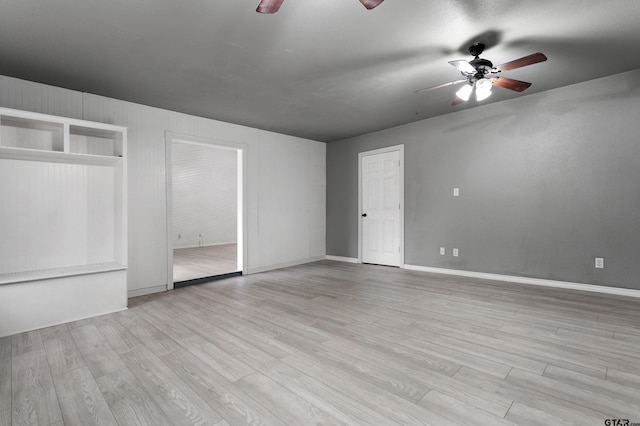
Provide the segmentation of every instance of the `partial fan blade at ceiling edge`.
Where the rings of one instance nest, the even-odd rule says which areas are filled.
[[[264,14],[273,14],[277,12],[281,6],[284,0],[261,0],[257,7],[256,12]]]
[[[475,74],[476,70],[468,61],[464,60],[456,60],[452,61],[447,62],[456,68],[460,71],[467,74]]]
[[[546,61],[547,57],[542,53],[539,52],[499,65],[494,69],[497,71],[507,71],[519,68],[537,63]]]
[[[420,94],[429,91],[449,86],[452,86],[463,82],[467,82],[469,80],[465,79],[461,79],[455,81],[444,83],[437,85],[420,89],[416,91],[413,92],[416,94]]]
[[[466,101],[456,96],[453,101],[452,100],[451,106],[456,106]]]
[[[500,76],[500,77],[491,78],[493,85],[517,92],[521,92],[525,90],[531,86],[531,83],[522,81]]]
[[[256,10],[258,13],[267,14],[273,14],[277,12],[280,8],[284,0],[261,0]],[[364,7],[370,10],[373,9],[382,3],[385,0],[359,0]]]
[[[361,4],[366,8],[370,10],[373,9],[383,2],[385,0],[360,0]]]

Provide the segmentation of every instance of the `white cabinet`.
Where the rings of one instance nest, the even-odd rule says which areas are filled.
[[[126,308],[127,223],[126,218],[126,128],[112,125],[0,108],[0,336]],[[92,300],[78,299],[78,294],[89,294]],[[51,297],[43,311],[42,296]]]

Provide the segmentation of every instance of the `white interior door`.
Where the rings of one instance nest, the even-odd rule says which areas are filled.
[[[362,207],[361,216],[362,238],[361,245],[362,262],[393,266],[400,266],[400,223],[401,219],[400,196],[400,151],[391,151],[382,153],[362,156],[361,161]]]

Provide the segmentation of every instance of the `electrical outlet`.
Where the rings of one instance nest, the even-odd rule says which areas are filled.
[[[458,257],[459,253],[458,249],[457,248],[453,248],[453,255],[454,257]]]
[[[460,192],[460,189],[458,188],[453,188],[453,195],[454,197],[458,197]]]
[[[595,268],[602,269],[604,268],[604,258],[595,258]]]
[[[440,247],[440,255],[445,255],[446,253],[445,247]]]

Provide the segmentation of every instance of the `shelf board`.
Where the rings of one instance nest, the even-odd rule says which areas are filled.
[[[9,147],[0,147],[0,158],[8,159],[34,161],[75,164],[103,166],[113,166],[122,162],[122,157],[69,153],[32,149]]]
[[[84,275],[122,270],[126,270],[127,266],[122,264],[113,262],[109,263],[93,264],[69,267],[57,268],[41,270],[12,273],[0,274],[0,285],[7,284],[12,284],[32,281],[36,281],[57,278],[72,276]]]
[[[11,120],[41,121],[49,123],[75,126],[83,128],[101,129],[105,131],[120,132],[126,133],[127,127],[99,122],[90,121],[65,117],[56,116],[28,111],[12,109],[0,107],[0,117],[4,119]]]

